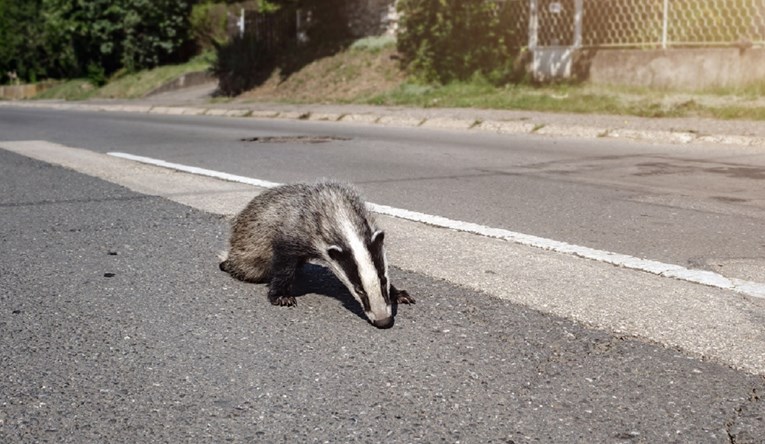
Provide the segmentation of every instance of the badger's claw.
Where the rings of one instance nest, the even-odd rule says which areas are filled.
[[[407,290],[395,290],[392,295],[394,300],[396,304],[415,304],[416,302],[414,298],[408,294]]]
[[[281,306],[296,306],[297,304],[296,300],[294,296],[278,296],[269,298],[272,305]]]

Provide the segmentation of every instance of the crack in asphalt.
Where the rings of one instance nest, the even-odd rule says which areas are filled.
[[[757,391],[753,386],[747,399],[738,407],[734,409],[734,414],[732,418],[725,422],[725,429],[729,444],[744,444],[760,442],[756,437],[752,437],[748,433],[744,432],[742,437],[740,432],[736,431],[735,428],[739,420],[746,412],[750,408],[755,409],[757,405],[762,401]],[[765,376],[761,378],[765,381]]]

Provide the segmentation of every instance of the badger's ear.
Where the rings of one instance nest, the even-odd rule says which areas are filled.
[[[371,244],[377,246],[381,245],[383,244],[384,236],[384,231],[380,230],[376,230],[373,234],[371,238]]]
[[[343,249],[340,247],[336,245],[332,245],[328,247],[327,252],[330,258],[336,261],[339,261],[343,254]]]

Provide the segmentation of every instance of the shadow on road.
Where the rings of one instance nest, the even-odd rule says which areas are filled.
[[[292,296],[299,297],[308,294],[317,294],[332,297],[339,300],[345,308],[367,322],[367,319],[358,301],[356,301],[342,283],[326,268],[318,265],[310,264],[305,264],[298,272],[292,290]]]

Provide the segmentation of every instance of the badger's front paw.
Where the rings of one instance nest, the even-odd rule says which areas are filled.
[[[410,296],[406,290],[399,290],[392,287],[391,294],[393,301],[397,304],[415,304],[415,299],[411,296]]]
[[[269,300],[272,305],[281,306],[296,306],[297,304],[296,300],[294,296],[269,296]]]

